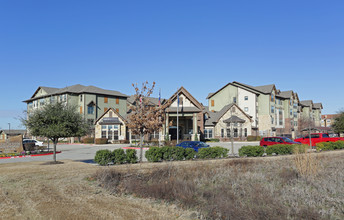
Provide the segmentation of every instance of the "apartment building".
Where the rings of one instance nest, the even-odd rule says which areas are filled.
[[[45,87],[42,86],[38,87],[30,99],[24,101],[27,105],[27,111],[29,116],[32,111],[41,108],[47,104],[55,102],[62,102],[68,105],[77,107],[77,111],[84,116],[84,117],[89,123],[93,125],[96,120],[110,108],[114,109],[121,115],[126,115],[127,111],[127,100],[128,96],[124,94],[117,91],[111,90],[107,90],[103,89],[93,86],[85,86],[78,84],[63,88],[59,88]]]
[[[321,115],[321,127],[331,127],[334,122],[335,118],[340,116],[340,114],[324,114],[326,115]]]

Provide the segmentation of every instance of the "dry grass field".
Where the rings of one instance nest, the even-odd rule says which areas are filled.
[[[161,163],[148,163],[129,165],[120,165],[109,167],[101,167],[80,162],[66,161],[62,164],[50,165],[40,162],[9,164],[0,164],[0,219],[194,219],[201,216],[208,219],[344,219],[344,150],[335,152],[317,153],[310,164],[314,167],[309,172],[297,167],[308,166],[301,163],[292,156],[261,158],[171,162]]]
[[[0,219],[89,219],[187,219],[192,213],[180,209],[173,205],[168,205],[156,202],[146,199],[139,199],[128,196],[120,196],[112,195],[98,185],[96,182],[89,179],[96,171],[106,169],[96,166],[79,162],[66,161],[62,164],[52,165],[47,165],[42,162],[7,164],[0,164]]]
[[[324,153],[301,153],[291,156],[261,158],[216,160],[168,163],[161,163],[143,171],[131,168],[126,170],[121,167],[114,167],[110,169],[98,171],[95,176],[104,188],[119,195],[124,194],[130,194],[140,198],[154,198],[158,200],[173,202],[184,208],[191,208],[197,210],[201,218],[212,219],[263,219],[344,219],[344,150]]]

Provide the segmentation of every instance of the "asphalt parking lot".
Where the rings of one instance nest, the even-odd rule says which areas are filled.
[[[57,151],[61,151],[61,153],[57,154],[57,160],[67,160],[80,161],[88,163],[94,163],[93,160],[95,155],[98,150],[105,149],[113,150],[116,149],[131,146],[128,144],[112,144],[100,145],[78,144],[59,144],[57,147]],[[53,155],[48,155],[46,156],[28,157],[22,158],[0,159],[0,164],[9,163],[25,162],[40,161],[53,161]],[[234,154],[238,155],[238,151],[241,146],[250,145],[259,145],[259,142],[234,142]],[[224,147],[230,150],[228,154],[232,154],[231,149],[231,142],[218,142],[216,143],[207,143],[211,146],[219,146]],[[139,158],[139,150],[137,150],[138,156]],[[146,150],[144,150],[143,155],[144,156]],[[143,161],[146,161],[146,158],[143,158]],[[50,145],[51,150],[53,145]]]

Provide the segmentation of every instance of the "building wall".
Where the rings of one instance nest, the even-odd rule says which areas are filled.
[[[256,94],[253,93],[248,91],[241,88],[238,88],[238,94],[237,103],[240,108],[247,114],[250,116],[252,116],[252,126],[256,126],[256,121],[258,116],[257,113],[257,106],[256,102],[257,102],[256,98]],[[245,96],[247,96],[248,100],[245,100]],[[248,108],[248,110],[246,113],[245,108]]]
[[[251,122],[240,110],[235,107],[232,108],[235,108],[235,112],[231,113],[231,110],[229,110],[220,118],[218,122],[215,126],[214,131],[215,138],[218,138],[224,140],[228,140],[227,137],[227,128],[231,128],[231,126],[227,127],[227,123],[224,123],[223,121],[229,118],[233,115],[245,120],[246,120],[245,124],[244,122],[241,127],[238,127],[238,129],[242,128],[242,136],[244,136],[244,129],[247,128],[247,134],[248,136],[252,134],[251,126]],[[224,129],[224,138],[221,137],[221,129]]]
[[[111,111],[112,113],[112,117],[118,117],[118,118],[121,123],[122,121],[122,125],[120,125],[119,134],[119,140],[125,140],[126,138],[126,126],[125,121],[124,121],[119,117],[117,116],[115,112],[111,110],[109,111],[102,117],[102,118],[106,117],[110,117],[110,111]],[[95,138],[101,138],[102,125],[98,124],[103,120],[100,118],[97,122],[95,126]]]
[[[212,111],[219,111],[225,106],[231,103],[233,103],[233,98],[238,96],[238,88],[230,84],[228,85],[216,94],[209,99],[209,110]],[[214,106],[212,106],[212,99],[214,102]]]

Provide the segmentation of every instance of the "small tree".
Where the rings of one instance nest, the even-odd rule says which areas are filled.
[[[340,133],[344,133],[344,110],[342,110],[339,115],[339,116],[334,119],[334,124],[333,122],[332,127],[334,131],[334,132],[340,134]]]
[[[140,162],[142,162],[143,150],[142,148],[143,138],[145,134],[153,133],[155,131],[159,131],[163,124],[164,120],[164,116],[163,111],[164,107],[162,105],[158,106],[155,105],[149,101],[149,97],[153,92],[155,85],[155,81],[150,88],[148,82],[144,82],[146,83],[142,83],[142,87],[143,88],[139,89],[137,84],[132,84],[135,90],[134,101],[132,106],[130,106],[130,112],[128,118],[128,127],[134,135],[140,135]]]
[[[49,104],[40,109],[35,110],[32,114],[28,115],[27,119],[22,120],[24,124],[32,135],[37,136],[46,137],[53,141],[54,147],[54,152],[53,159],[56,163],[56,146],[58,142],[59,138],[74,137],[80,137],[86,135],[89,130],[89,125],[83,118],[76,110],[76,107],[67,106],[59,102]]]

